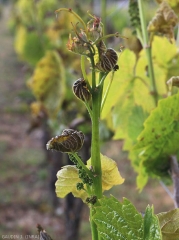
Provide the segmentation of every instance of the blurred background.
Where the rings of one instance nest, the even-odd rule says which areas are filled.
[[[74,1],[46,0],[36,0],[32,1],[20,0],[0,0],[0,7],[0,91],[0,202],[0,235],[20,235],[24,236],[37,234],[36,224],[41,224],[54,240],[59,239],[65,240],[72,239],[89,240],[90,234],[88,208],[77,199],[76,203],[70,195],[65,199],[56,199],[54,184],[56,180],[56,173],[64,164],[68,164],[68,158],[60,153],[51,153],[46,151],[46,143],[53,136],[57,135],[66,127],[73,127],[85,131],[86,139],[82,154],[86,160],[89,158],[90,128],[89,120],[83,105],[73,96],[71,89],[72,83],[80,77],[80,60],[79,56],[66,51],[66,43],[68,39],[68,35],[72,28],[71,24],[72,16],[62,13],[57,19],[53,11],[61,7],[73,8],[87,22],[89,18],[88,11],[93,14],[100,15],[101,4],[99,0]],[[101,152],[116,160],[122,177],[126,179],[123,185],[114,188],[106,194],[112,194],[120,200],[124,197],[128,198],[140,212],[144,212],[147,204],[154,205],[155,213],[168,211],[174,208],[172,200],[156,180],[151,180],[140,194],[136,188],[136,175],[127,158],[127,153],[122,151],[123,141],[111,141],[111,133],[104,124],[102,126]],[[107,33],[118,32],[122,34],[132,32],[128,12],[128,1],[111,1],[107,0],[106,12]],[[156,10],[156,3],[151,0],[150,11],[146,11],[146,17],[149,21]],[[118,39],[110,39],[109,45],[118,50],[123,42]]]

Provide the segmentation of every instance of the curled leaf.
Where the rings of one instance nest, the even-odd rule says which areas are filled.
[[[101,154],[101,158],[102,176],[102,187],[103,191],[105,190],[109,190],[111,188],[116,185],[122,184],[124,182],[124,178],[122,178],[118,170],[118,169],[117,165],[115,161],[109,158],[108,157]],[[90,169],[91,166],[91,159],[87,161],[87,165]]]
[[[178,22],[178,18],[174,11],[173,11],[169,5],[166,1],[163,1],[160,5],[159,9],[157,10],[156,14],[149,24],[148,27],[148,31],[151,32],[155,32],[160,33],[164,35],[171,40],[172,39],[174,38],[174,28],[177,24]]]
[[[82,182],[78,175],[78,168],[77,170],[76,166],[68,165],[66,166],[65,166],[60,170],[58,171],[57,176],[58,179],[55,184],[57,197],[64,198],[68,193],[72,192],[73,196],[81,198],[84,202],[85,201],[87,197],[87,193],[82,189],[79,191],[76,186],[78,182],[79,183],[83,183]]]
[[[64,130],[63,130],[62,134],[53,138],[46,144],[47,150],[54,150],[62,152],[68,152],[66,153],[73,152],[78,152],[81,148],[83,144],[84,140],[84,134],[80,131],[76,131],[72,129],[66,129]]]
[[[73,91],[76,97],[83,101],[89,101],[91,98],[91,94],[88,89],[87,84],[83,78],[79,78],[81,79],[76,80],[73,85]]]

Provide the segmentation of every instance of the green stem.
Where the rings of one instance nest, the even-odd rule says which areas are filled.
[[[62,11],[66,11],[74,15],[79,21],[83,26],[85,31],[87,32],[87,28],[86,25],[80,16],[75,12],[71,9],[69,8],[61,8],[55,11],[56,14]]]
[[[98,240],[101,238],[98,238],[98,232],[96,226],[96,225],[92,219],[94,212],[93,214],[93,210],[91,207],[90,212],[90,223],[92,235],[92,240]]]
[[[71,154],[75,157],[78,162],[78,163],[86,172],[93,180],[94,178],[93,173],[90,171],[82,161],[78,155],[77,153],[69,153]]]
[[[98,85],[99,89],[99,94],[100,96],[99,99],[100,97],[99,102],[99,113],[101,113],[101,108],[102,104],[100,103],[102,103],[103,89],[104,81],[108,73],[106,73],[100,72],[99,77],[99,87]]]
[[[92,118],[92,136],[91,157],[91,165],[92,165],[95,177],[93,179],[93,193],[98,199],[103,197],[102,196],[102,172],[101,168],[100,149],[99,126],[100,109],[101,103],[101,96],[102,92],[100,86],[96,86],[96,77],[94,65],[94,61],[91,57],[92,69],[92,113],[93,111]],[[92,235],[92,240],[99,240],[101,239],[98,233],[97,227],[95,223],[93,222],[92,217],[94,209],[92,207],[90,210],[90,219]],[[104,76],[104,74],[100,74],[100,76],[99,83],[103,83],[102,79]]]
[[[107,96],[109,92],[111,86],[114,76],[114,71],[113,71],[111,76],[110,81],[107,87],[106,91],[102,100],[101,107],[101,111],[100,109],[101,113],[104,106],[105,102],[107,98]]]
[[[154,97],[154,99],[157,106],[158,100],[158,95],[156,85],[154,72],[152,60],[151,47],[151,45],[149,43],[148,34],[146,28],[146,23],[144,14],[143,1],[144,0],[138,0],[139,11],[141,24],[142,31],[143,37],[143,48],[145,49],[148,62],[149,78],[150,76],[151,84],[151,88],[150,90]]]
[[[88,80],[85,68],[85,58],[87,58],[83,55],[81,55],[81,68],[83,77],[88,83]]]
[[[92,111],[87,101],[84,102],[84,103],[87,109],[91,119],[92,119],[92,115],[93,115]]]
[[[99,198],[103,197],[102,196],[102,175],[101,166],[100,151],[100,147],[99,128],[99,124],[100,108],[99,103],[100,105],[100,99],[99,88],[95,88],[92,95],[92,108],[93,112],[92,121],[92,145],[91,160],[91,164],[94,170],[94,172],[96,176],[94,179],[94,195],[95,195]]]
[[[117,32],[113,34],[104,35],[106,36],[101,37],[95,41],[95,45],[96,45],[101,41],[107,39],[111,37],[115,37],[119,38],[128,39],[128,38],[122,35],[121,35]]]
[[[100,89],[96,88],[93,93],[92,96],[92,107],[93,111],[92,124],[92,141],[91,164],[94,170],[95,178],[93,178],[93,191],[95,196],[97,196],[97,198],[101,198],[102,196],[102,175],[101,164],[100,153],[99,134],[99,103],[100,101],[99,90]],[[98,232],[96,224],[93,222],[92,217],[93,213],[93,209],[91,207],[90,212],[90,218],[92,233],[92,240],[100,240],[100,236],[98,236]]]
[[[178,49],[179,47],[179,24],[178,22],[177,28],[177,32],[176,45]]]
[[[96,78],[95,65],[94,58],[92,57],[90,58],[92,69],[92,86],[93,92],[96,87]]]

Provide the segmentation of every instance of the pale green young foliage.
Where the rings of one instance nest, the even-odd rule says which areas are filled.
[[[58,197],[63,198],[69,193],[71,192],[75,197],[78,197],[85,201],[88,195],[86,191],[82,189],[78,191],[76,187],[77,183],[82,183],[81,179],[79,178],[78,169],[73,165],[67,165],[62,168],[62,169],[58,171],[57,176],[58,179],[55,185],[56,187],[56,193]],[[119,173],[117,165],[115,161],[101,154],[101,158],[102,178],[102,189],[103,191],[108,190],[114,186],[117,185],[121,184],[125,181],[124,180]],[[87,162],[87,166],[90,170],[91,166],[91,160],[90,158]]]
[[[124,198],[122,203],[113,197],[109,198],[104,198],[100,200],[101,206],[95,207],[96,212],[93,217],[93,219],[97,225],[98,230],[101,236],[105,240],[137,240],[162,240],[161,233],[157,217],[153,213],[153,208],[147,207],[144,219],[141,214],[137,211],[133,205],[129,200]]]
[[[178,240],[179,238],[179,209],[175,209],[173,210],[168,212],[160,213],[157,215],[159,220],[160,225],[162,234],[162,240]]]
[[[83,190],[78,191],[76,187],[77,182],[78,183],[82,183],[78,175],[78,169],[75,167],[77,166],[69,165],[65,165],[59,172],[58,170],[57,177],[58,179],[55,185],[56,187],[56,191],[57,197],[64,198],[68,193],[72,192],[75,197],[78,197],[81,198],[84,202],[87,197],[87,193]]]
[[[124,182],[124,178],[122,178],[118,169],[117,165],[115,161],[109,158],[108,157],[101,154],[100,155],[101,159],[102,175],[102,189],[104,190],[102,191],[111,189],[113,186],[122,184]],[[91,160],[90,158],[87,162],[87,165],[89,169],[91,165]]]

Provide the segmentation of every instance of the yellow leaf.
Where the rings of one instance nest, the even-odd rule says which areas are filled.
[[[65,87],[65,74],[62,60],[58,53],[55,51],[47,51],[46,54],[38,63],[31,78],[28,80],[27,85],[32,91],[37,100],[42,102],[47,111],[49,117],[56,117],[63,101],[64,100],[66,88]]]
[[[78,175],[78,168],[77,170],[76,166],[68,165],[66,167],[65,165],[62,169],[58,171],[57,176],[58,179],[55,184],[57,197],[64,198],[68,193],[72,192],[73,196],[81,198],[84,202],[85,201],[87,197],[87,193],[83,190],[77,190],[76,185],[77,183],[81,183],[82,182]]]
[[[101,154],[101,158],[102,176],[102,187],[103,191],[105,190],[109,190],[111,188],[116,185],[122,184],[124,182],[124,178],[122,178],[118,170],[118,169],[117,165],[115,161],[109,158],[108,157]],[[91,165],[91,160],[90,158],[87,162],[87,166],[90,167]]]
[[[115,71],[114,79],[112,83],[104,106],[101,114],[101,118],[104,119],[108,117],[111,111],[111,110],[123,95],[130,84],[133,77],[133,70],[136,59],[135,54],[126,48],[121,54],[119,58],[118,63],[120,70],[116,72]],[[104,89],[103,93],[105,93],[110,81],[111,77],[109,73],[107,77],[105,80],[104,85]],[[120,54],[119,52],[118,55]]]

